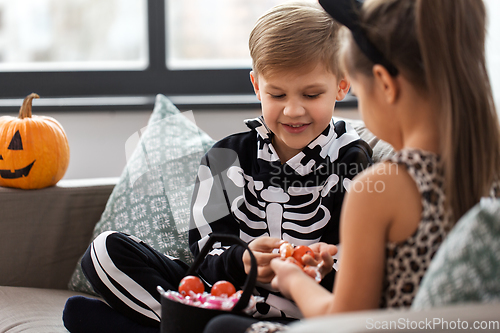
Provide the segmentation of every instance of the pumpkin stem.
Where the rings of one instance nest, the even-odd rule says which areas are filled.
[[[39,94],[34,93],[29,94],[24,100],[19,112],[19,118],[22,119],[27,118],[31,118],[32,116],[32,100],[35,98],[40,98]]]

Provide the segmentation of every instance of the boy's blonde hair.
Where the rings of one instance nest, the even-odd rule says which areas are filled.
[[[340,26],[319,5],[305,2],[293,2],[279,5],[274,7],[259,18],[250,34],[249,46],[254,74],[269,77],[283,71],[314,68],[318,64],[323,64],[327,70],[338,77],[342,76],[338,64],[339,45],[338,40],[338,33]]]

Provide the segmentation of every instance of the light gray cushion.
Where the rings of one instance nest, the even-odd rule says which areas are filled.
[[[8,287],[0,286],[0,332],[19,333],[17,332],[30,333],[52,333],[67,332],[63,325],[62,318],[62,314],[65,303],[68,298],[80,294],[71,291],[63,290],[46,289],[15,287]],[[90,297],[88,294],[84,296]]]
[[[138,143],[128,158],[127,164],[107,203],[106,208],[93,232],[93,239],[103,232],[110,230],[120,231],[138,237],[158,251],[181,259],[188,263],[192,260],[188,244],[188,234],[191,198],[200,161],[205,152],[216,142],[211,138],[182,113],[163,95],[157,95],[155,107],[146,127],[131,137],[125,144],[127,150],[134,141]],[[78,265],[69,284],[69,289],[90,293],[94,292]]]

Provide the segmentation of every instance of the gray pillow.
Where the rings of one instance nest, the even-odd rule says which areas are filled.
[[[470,302],[500,302],[500,199],[484,199],[463,216],[449,234],[435,255],[422,281],[412,305],[412,309],[421,309]]]
[[[127,164],[108,201],[100,220],[95,226],[92,239],[104,231],[115,230],[136,236],[160,252],[179,258],[189,264],[192,260],[188,245],[188,233],[191,197],[200,160],[205,153],[215,142],[186,117],[193,114],[188,112],[182,114],[164,95],[157,95],[155,106],[146,128],[138,132],[127,141],[126,147],[137,143],[136,147],[127,159]],[[70,290],[94,294],[93,290],[83,274],[78,263],[68,286]]]

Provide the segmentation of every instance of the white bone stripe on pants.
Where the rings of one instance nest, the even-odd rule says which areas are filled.
[[[169,257],[155,250],[136,237],[117,232],[109,231],[101,234],[90,245],[83,257],[81,263],[83,271],[95,290],[99,293],[110,306],[124,315],[142,324],[149,326],[159,326],[161,318],[161,297],[157,290],[157,285],[166,290],[175,290],[189,267],[180,261]]]
[[[119,298],[126,304],[136,311],[146,316],[155,320],[160,320],[161,316],[161,304],[145,290],[142,286],[138,284],[115,266],[106,249],[106,239],[109,234],[116,233],[112,231],[108,231],[101,234],[95,239],[91,246],[91,250],[92,260],[97,273],[103,283]],[[145,301],[150,310],[140,307],[119,291],[108,278],[108,276],[112,276],[114,280],[118,283],[131,294],[138,299]],[[130,236],[128,237],[134,240],[140,242],[136,237]]]

